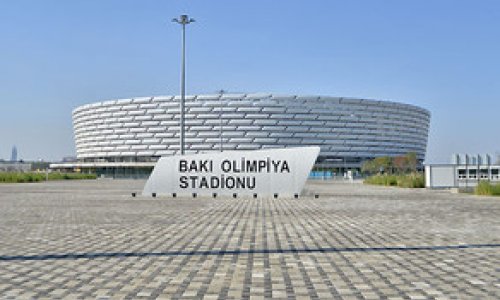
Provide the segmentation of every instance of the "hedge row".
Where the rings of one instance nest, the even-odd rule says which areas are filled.
[[[391,175],[387,174],[370,176],[364,180],[364,183],[368,184],[390,186],[395,186],[407,188],[425,188],[425,179],[423,174],[419,173],[410,173],[412,174]]]
[[[16,183],[33,182],[46,181],[46,173],[39,173],[29,172],[25,173],[7,172],[0,172],[0,183]],[[91,179],[95,179],[98,177],[94,174],[67,173],[52,172],[48,174],[48,180],[68,180]]]

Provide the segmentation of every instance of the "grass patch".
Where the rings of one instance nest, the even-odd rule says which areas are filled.
[[[478,185],[476,187],[474,191],[475,194],[478,195],[497,196],[500,196],[500,184],[493,184],[487,181],[480,181]]]
[[[425,188],[425,179],[423,174],[419,173],[409,173],[411,174],[390,175],[386,174],[382,175],[376,175],[368,177],[364,181],[365,184],[379,185],[390,186],[394,186],[408,188]]]
[[[7,172],[0,172],[0,183],[24,183],[46,181],[46,173],[25,172],[27,173]],[[52,172],[54,173],[49,173],[48,180],[72,180],[91,179],[95,179],[98,177],[94,174],[68,173]]]

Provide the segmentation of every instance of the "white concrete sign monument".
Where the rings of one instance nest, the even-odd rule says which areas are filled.
[[[300,194],[307,178],[320,151],[319,147],[304,147],[247,151],[227,151],[223,152],[164,157],[159,159],[143,190],[143,196],[151,196],[154,192],[158,195],[168,195],[191,196],[194,192],[198,195],[211,195],[215,193],[219,195],[231,195],[235,194],[239,196],[256,194],[260,197],[272,196],[276,193],[280,196],[292,196],[296,194]]]

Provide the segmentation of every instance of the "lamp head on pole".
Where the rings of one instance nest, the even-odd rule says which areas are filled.
[[[172,22],[175,22],[179,24],[185,25],[190,23],[195,22],[195,20],[191,18],[188,17],[188,15],[182,15],[178,18],[176,18],[172,19]]]

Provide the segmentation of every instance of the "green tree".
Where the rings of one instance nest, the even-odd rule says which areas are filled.
[[[407,166],[407,170],[410,172],[416,172],[417,168],[417,162],[418,164],[417,156],[415,152],[410,152],[405,155]]]
[[[391,157],[387,156],[384,156],[380,157],[376,157],[373,161],[376,167],[378,172],[383,173],[392,173],[392,161]]]
[[[375,164],[373,160],[368,160],[364,162],[363,163],[361,169],[362,172],[365,173],[373,174],[378,172],[379,171]]]

